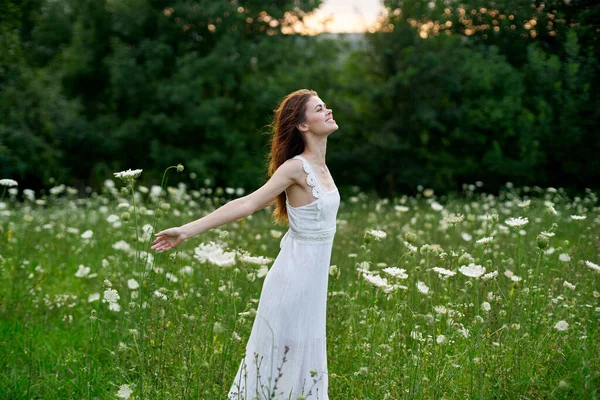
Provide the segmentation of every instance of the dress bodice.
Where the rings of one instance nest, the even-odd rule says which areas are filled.
[[[307,205],[296,207],[291,206],[286,198],[286,205],[289,223],[289,229],[285,236],[282,238],[281,247],[289,235],[293,236],[296,240],[306,243],[320,244],[325,243],[331,243],[335,234],[337,212],[339,208],[340,200],[339,192],[337,188],[330,191],[325,190],[321,184],[312,166],[304,157],[297,155],[293,159],[300,159],[303,165],[303,169],[306,174],[306,182],[312,189],[312,194],[315,200]]]

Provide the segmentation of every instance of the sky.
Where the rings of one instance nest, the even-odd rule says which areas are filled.
[[[309,17],[305,19],[308,30],[317,32],[322,31],[322,22],[331,17],[331,21],[326,24],[325,32],[363,32],[367,30],[369,26],[375,23],[377,16],[382,12],[383,8],[380,0],[324,0],[320,8],[316,11],[314,16]]]

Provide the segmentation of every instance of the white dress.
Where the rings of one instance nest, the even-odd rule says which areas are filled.
[[[328,278],[332,247],[336,229],[336,218],[341,198],[337,189],[326,191],[321,185],[310,163],[298,154],[293,158],[302,160],[307,184],[311,186],[314,201],[304,206],[292,207],[286,199],[289,228],[281,240],[279,253],[265,278],[254,323],[246,348],[245,356],[242,360],[227,399],[243,400],[266,399],[297,399],[302,394],[308,399],[328,400],[328,387],[326,341],[326,310]]]

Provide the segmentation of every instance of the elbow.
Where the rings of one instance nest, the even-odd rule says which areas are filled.
[[[256,206],[255,208],[251,201],[248,201],[247,197],[239,198],[240,202],[240,206],[243,215],[238,219],[238,221],[243,219],[251,215],[256,211]]]

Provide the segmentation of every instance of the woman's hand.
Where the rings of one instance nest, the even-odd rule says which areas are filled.
[[[186,239],[182,229],[177,227],[164,230],[155,234],[156,238],[152,244],[151,250],[159,251],[170,250],[177,246]]]

